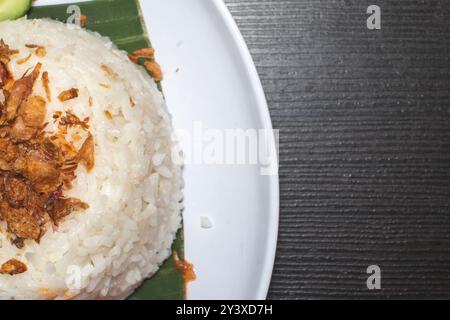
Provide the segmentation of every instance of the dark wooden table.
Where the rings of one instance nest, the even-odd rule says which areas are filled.
[[[274,126],[281,130],[280,145],[281,212],[278,250],[269,299],[360,298],[450,298],[450,3],[446,1],[393,0],[389,1],[334,0],[225,0],[245,37],[258,69],[267,97]],[[368,30],[366,9],[371,3],[381,6],[381,30]],[[381,290],[367,290],[368,265],[378,265],[381,269]]]

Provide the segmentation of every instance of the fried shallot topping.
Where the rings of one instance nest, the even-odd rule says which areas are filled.
[[[53,221],[59,221],[63,218],[69,215],[75,211],[86,210],[89,206],[81,201],[77,199],[70,198],[68,199],[58,199],[51,204],[48,208],[48,213]]]
[[[152,77],[156,81],[163,81],[163,74],[160,66],[155,60],[155,50],[152,48],[142,48],[135,51],[128,55],[129,59],[134,63],[139,63],[139,59],[144,59],[143,64]]]
[[[108,84],[104,83],[99,83],[99,87],[100,86],[104,88],[109,89],[112,87]]]
[[[107,110],[105,110],[104,113],[105,117],[110,121],[114,120],[113,119],[113,117],[111,113]]]
[[[45,57],[47,53],[46,54],[46,49],[44,47],[40,46],[36,49],[35,53],[36,55],[37,56],[42,58]]]
[[[88,172],[93,168],[95,164],[94,151],[95,146],[93,136],[89,133],[88,137],[83,144],[80,150],[79,151],[78,155],[80,163],[83,164]]]
[[[193,281],[197,278],[195,273],[193,264],[185,260],[181,260],[178,255],[176,251],[174,251],[172,255],[173,259],[174,266],[181,275],[186,285],[189,282]]]
[[[38,57],[42,58],[46,56],[46,51],[45,47],[39,45],[33,44],[28,44],[24,45],[28,48],[33,49],[35,49],[35,53]]]
[[[84,120],[80,120],[77,116],[70,111],[67,111],[65,116],[61,116],[61,114],[59,114],[60,120],[59,124],[63,126],[71,127],[74,126],[79,126],[85,129],[89,129],[89,118],[85,118]]]
[[[0,61],[0,89],[2,89],[7,83],[9,81],[12,79],[10,72],[7,67],[4,63]]]
[[[42,73],[42,84],[44,88],[46,95],[48,101],[51,102],[51,91],[49,85],[50,81],[49,80],[49,76],[47,71],[46,71]]]
[[[161,81],[163,80],[163,76],[162,71],[160,66],[157,62],[150,60],[144,62],[144,65],[149,72],[152,77],[155,81]]]
[[[129,97],[130,106],[133,107],[137,106],[136,105],[136,101],[131,97]]]
[[[129,53],[129,58],[132,62],[137,63],[140,58],[153,59],[154,57],[155,52],[154,48],[143,48],[141,49],[135,50],[135,51],[130,54]]]
[[[27,266],[23,263],[15,259],[12,259],[8,261],[1,265],[0,270],[0,274],[3,274],[14,275],[23,273],[27,271]]]
[[[3,91],[4,104],[0,101],[0,221],[5,222],[7,232],[12,244],[22,249],[29,240],[38,242],[50,227],[57,226],[62,219],[74,212],[86,210],[89,205],[77,199],[64,197],[65,191],[71,188],[76,177],[75,172],[80,164],[89,172],[95,165],[94,151],[95,145],[93,137],[89,131],[89,117],[82,120],[69,111],[64,114],[60,111],[54,121],[59,121],[57,133],[44,131],[46,126],[47,104],[50,95],[47,91],[47,99],[33,94],[33,87],[40,74],[41,64],[37,64],[32,72],[15,81],[7,66],[3,61],[0,65],[0,91]],[[0,274],[18,274],[26,271],[27,267],[17,260],[12,259],[0,267]],[[11,52],[4,42],[0,40],[0,54]],[[43,72],[42,77],[44,88],[48,85],[48,72]],[[78,96],[78,89],[70,89],[66,95]],[[13,82],[7,91],[2,85],[6,80]],[[79,148],[75,147],[74,143],[78,143]],[[72,141],[66,137],[72,136]]]
[[[18,50],[14,50],[10,49],[8,45],[5,43],[3,39],[0,39],[0,56],[5,57],[3,58],[9,59],[10,56],[20,53],[19,52]]]
[[[26,63],[32,56],[31,52],[27,57],[24,58],[17,61],[17,64],[21,65],[22,64]]]
[[[87,16],[85,15],[81,15],[80,18],[80,25],[82,28],[86,28],[87,24]]]
[[[101,68],[108,77],[112,80],[116,80],[118,76],[108,65],[102,63]]]
[[[38,64],[30,75],[22,77],[20,80],[15,81],[9,93],[4,107],[1,111],[0,121],[0,125],[2,125],[6,122],[10,122],[15,119],[19,106],[28,98],[32,91],[36,77],[36,70],[39,70],[41,66]]]
[[[35,44],[26,44],[25,47],[32,49],[38,48],[39,46]]]
[[[71,88],[62,92],[58,95],[58,99],[62,102],[64,102],[78,97],[78,94],[79,90],[75,88]]]

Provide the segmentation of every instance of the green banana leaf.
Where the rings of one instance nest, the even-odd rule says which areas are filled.
[[[137,49],[152,46],[148,38],[145,24],[140,10],[140,6],[138,0],[94,0],[96,1],[74,3],[81,9],[81,14],[87,16],[87,29],[97,32],[104,36],[108,36],[119,48],[130,53]],[[163,299],[180,300],[185,298],[185,287],[182,277],[175,267],[171,257],[163,264],[157,274],[150,279],[146,280],[143,285],[129,298],[134,300]],[[33,7],[28,14],[28,18],[51,18],[65,23],[71,14],[66,12],[70,4],[57,5]],[[184,258],[184,247],[183,230],[179,230],[175,241],[173,245],[173,250],[177,252],[180,258]]]

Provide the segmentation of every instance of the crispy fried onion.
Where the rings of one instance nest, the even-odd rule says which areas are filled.
[[[151,59],[155,58],[154,57],[155,52],[154,48],[144,48],[136,50],[135,51],[130,54],[129,53],[129,58],[132,62],[137,63],[140,58]]]
[[[163,74],[160,66],[155,60],[155,50],[152,48],[142,48],[135,51],[128,55],[129,59],[133,62],[137,64],[139,61],[139,59],[144,59],[143,64],[149,73],[155,81],[163,81]]]
[[[23,273],[27,271],[27,267],[25,264],[18,260],[14,259],[10,259],[10,260],[4,263],[0,266],[0,274],[3,274],[14,275]]]
[[[58,95],[58,99],[62,102],[68,101],[69,100],[74,99],[78,97],[79,90],[75,88],[71,88],[62,92]]]
[[[3,39],[0,39],[0,56],[9,61],[10,56],[12,56],[19,53],[19,51],[17,50],[10,49],[10,47],[5,43]]]
[[[58,116],[58,133],[44,131],[46,126],[47,100],[40,96],[33,94],[33,86],[40,75],[41,65],[37,64],[33,70],[16,81],[7,71],[8,65],[1,63],[0,68],[0,86],[6,79],[13,82],[8,90],[3,89],[5,99],[4,104],[0,104],[0,221],[5,221],[11,242],[19,248],[24,247],[26,240],[33,240],[38,242],[50,226],[57,227],[61,220],[72,213],[86,210],[89,205],[77,199],[64,197],[64,192],[72,187],[72,183],[76,178],[75,172],[80,164],[90,171],[94,167],[95,161],[94,153],[95,145],[94,139],[89,130],[89,118],[81,120],[71,112]],[[0,274],[18,274],[26,271],[26,267],[19,261],[13,259],[0,266]],[[69,130],[78,130],[85,133],[76,134],[81,144],[82,135],[86,137],[79,149],[65,138]],[[9,52],[4,42],[0,41],[0,55]],[[48,74],[44,72],[43,80],[48,79]],[[71,89],[74,93],[78,89]]]

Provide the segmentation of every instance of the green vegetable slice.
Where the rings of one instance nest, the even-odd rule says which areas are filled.
[[[113,42],[121,49],[130,53],[137,49],[151,46],[140,9],[140,6],[137,0],[97,0],[93,1],[75,3],[81,10],[81,14],[87,16],[87,29],[98,32],[103,35],[110,37]],[[133,300],[180,300],[185,299],[185,286],[182,277],[174,266],[172,256],[165,261],[157,273],[150,279],[146,280],[143,285],[129,298]],[[67,13],[67,9],[72,4],[59,5],[32,7],[28,15],[29,18],[50,18],[64,22],[66,22],[72,13]],[[184,248],[183,229],[178,231],[176,239],[173,245],[172,250],[176,251],[182,260],[184,257]]]
[[[11,20],[19,18],[25,15],[28,10],[30,9],[32,0],[0,0],[0,21],[7,20]]]

